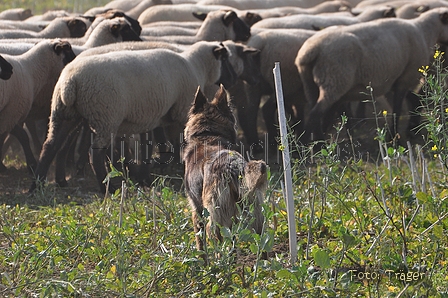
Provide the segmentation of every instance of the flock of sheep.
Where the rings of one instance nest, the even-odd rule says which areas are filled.
[[[56,157],[55,181],[62,186],[67,185],[65,169],[68,154],[76,146],[80,160],[86,160],[90,151],[90,160],[101,190],[106,191],[103,181],[107,173],[106,161],[117,136],[139,134],[141,147],[139,172],[135,174],[142,183],[148,179],[153,143],[177,142],[198,85],[211,98],[221,83],[226,88],[236,107],[239,123],[248,146],[258,144],[257,117],[261,102],[264,121],[270,137],[276,136],[274,82],[272,70],[275,62],[280,62],[285,103],[296,131],[306,141],[322,138],[335,110],[345,102],[365,100],[366,86],[371,86],[374,96],[386,96],[398,116],[407,94],[417,89],[421,78],[419,67],[429,65],[437,44],[442,48],[448,41],[448,2],[441,0],[353,0],[337,1],[309,0],[113,0],[103,7],[96,7],[80,14],[56,10],[33,16],[29,9],[11,9],[0,12],[0,153],[10,133],[22,144],[28,166],[35,178],[32,189],[46,177],[52,161]],[[45,142],[41,145],[37,126],[42,122],[48,125]],[[37,162],[30,145],[29,134],[40,156]],[[0,161],[0,172],[7,168]]]

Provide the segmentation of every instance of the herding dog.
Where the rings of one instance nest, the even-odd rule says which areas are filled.
[[[186,144],[183,157],[185,164],[185,185],[188,198],[193,211],[192,217],[196,236],[196,245],[198,250],[203,250],[204,246],[203,238],[199,235],[201,231],[222,241],[218,226],[231,227],[241,209],[246,221],[252,221],[252,226],[257,233],[261,235],[264,219],[261,206],[267,186],[267,165],[262,161],[246,161],[240,153],[229,149],[231,145],[236,143],[236,121],[233,113],[227,102],[227,93],[222,85],[210,103],[198,87],[184,132]],[[208,222],[204,231],[203,212],[206,207],[209,214]],[[253,205],[252,218],[249,216],[249,205]]]

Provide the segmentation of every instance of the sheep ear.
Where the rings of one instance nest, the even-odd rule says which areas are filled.
[[[207,16],[207,13],[199,12],[193,12],[193,14],[192,12],[193,16],[202,21],[204,21]]]
[[[416,10],[416,12],[421,13],[428,11],[430,8],[428,5],[420,5]]]
[[[440,17],[443,24],[448,24],[448,13],[446,12],[442,14],[441,17]]]
[[[198,86],[195,96],[192,109],[191,111],[195,114],[200,112],[203,111],[204,107],[204,106],[207,102],[207,99],[203,93],[200,88],[200,86]]]
[[[261,51],[258,49],[250,47],[244,47],[243,49],[243,53],[249,55],[256,55],[260,53]]]
[[[385,10],[383,14],[383,15],[385,18],[396,17],[395,8],[393,7],[387,7],[389,8]]]
[[[222,60],[228,57],[227,49],[222,44],[218,47],[216,47],[213,49],[213,53],[216,59],[218,60]]]
[[[223,17],[223,22],[225,26],[229,26],[236,18],[238,18],[237,14],[234,11],[230,10],[231,11],[227,11]]]
[[[90,16],[83,15],[79,16],[81,17],[88,20],[88,21],[93,22],[95,20],[96,16]]]

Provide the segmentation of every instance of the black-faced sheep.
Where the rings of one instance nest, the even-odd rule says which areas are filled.
[[[424,13],[420,17],[411,20],[395,19],[385,19],[344,27],[326,29],[318,33],[306,41],[298,53],[296,62],[304,87],[308,104],[312,107],[306,126],[306,133],[309,140],[311,132],[320,140],[323,136],[323,119],[328,118],[326,114],[336,105],[343,100],[358,100],[365,99],[366,86],[371,86],[375,97],[386,94],[390,91],[394,93],[393,104],[393,111],[399,117],[403,99],[407,92],[418,85],[420,80],[419,68],[423,65],[428,65],[436,43],[448,43],[448,8],[437,8]]]
[[[67,42],[58,40],[47,40],[39,43],[25,54],[18,56],[4,56],[14,69],[14,74],[8,81],[0,81],[0,91],[2,95],[0,99],[0,153],[3,141],[8,133],[12,132],[17,136],[23,145],[28,142],[27,148],[24,147],[26,155],[28,166],[33,167],[36,163],[29,147],[28,137],[24,133],[22,126],[24,120],[28,114],[35,98],[39,96],[42,91],[50,85],[55,83],[61,71],[65,65],[73,60],[75,56],[70,46]],[[4,165],[0,162],[0,168],[5,169]]]
[[[204,15],[204,21],[194,36],[179,36],[175,35],[163,37],[164,36],[142,36],[142,40],[155,41],[164,41],[182,44],[192,44],[198,41],[232,40],[235,41],[247,41],[250,36],[250,27],[240,19],[234,11],[218,10],[219,11],[214,11]]]
[[[85,50],[103,45],[125,41],[141,41],[140,37],[135,32],[124,18],[117,18],[113,19],[105,19],[98,25],[95,28],[88,37],[85,43],[80,45],[73,45],[72,48],[76,55],[78,55]],[[34,43],[6,43],[4,44],[0,42],[0,53],[11,55],[19,55],[24,53],[33,47]],[[71,41],[72,39],[66,39]]]
[[[84,36],[87,30],[87,26],[85,21],[83,18],[75,17],[64,17],[60,18],[57,18],[50,22],[46,28],[39,32],[37,32],[26,30],[0,30],[0,38],[4,39],[11,38],[52,38],[75,37],[79,37]]]
[[[5,20],[22,21],[32,16],[32,13],[30,9],[18,8],[15,8],[6,10],[0,12],[0,18],[1,20]]]
[[[197,87],[205,87],[219,82],[228,87],[236,81],[236,74],[228,59],[230,54],[227,48],[217,42],[197,42],[186,51],[179,54],[170,50],[160,49],[144,51],[122,51],[82,58],[67,66],[62,73],[53,93],[49,132],[41,153],[36,173],[37,179],[45,179],[50,163],[65,140],[69,131],[78,125],[81,119],[85,119],[95,133],[92,149],[91,162],[101,190],[106,191],[103,182],[106,175],[105,158],[106,151],[111,141],[111,135],[121,134],[143,133],[172,122],[186,123],[187,111]],[[35,182],[30,189],[37,187]]]

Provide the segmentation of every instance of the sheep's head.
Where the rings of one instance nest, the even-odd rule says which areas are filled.
[[[224,46],[227,48],[230,53],[228,59],[239,79],[241,79],[250,85],[257,84],[262,78],[261,74],[260,65],[260,50],[248,46],[243,44],[233,42],[229,40],[223,42]]]
[[[235,71],[229,60],[229,52],[225,46],[221,42],[221,44],[213,49],[213,53],[216,59],[221,61],[221,73],[219,78],[217,82],[214,82],[218,85],[222,84],[225,88],[229,88],[235,84],[238,78],[238,76]]]
[[[243,20],[239,18],[235,12],[231,10],[230,10],[226,12],[222,18],[223,22],[226,26],[228,26],[232,25],[235,33],[235,38],[232,40],[237,41],[246,41],[250,38],[251,34],[250,32],[250,28]]]
[[[20,20],[24,20],[32,16],[33,16],[33,15],[30,9],[24,9],[20,14],[19,18]]]
[[[114,9],[109,10],[101,15],[106,19],[120,18],[122,17],[126,19],[131,26],[132,28],[138,36],[141,34],[142,29],[138,21],[135,19],[127,15],[122,11]]]
[[[53,43],[53,49],[57,55],[63,55],[64,57],[62,61],[63,61],[64,65],[66,65],[72,61],[76,57],[69,42],[61,40],[54,40]]]
[[[111,34],[117,38],[121,35],[122,41],[142,41],[142,40],[137,33],[133,30],[131,26],[125,18],[117,18],[117,21],[111,24],[109,28]]]
[[[87,30],[87,26],[85,22],[79,18],[68,18],[66,22],[70,32],[70,37],[76,38],[79,37],[83,37]]]
[[[5,80],[7,80],[12,76],[13,72],[13,66],[0,55],[0,79]]]

